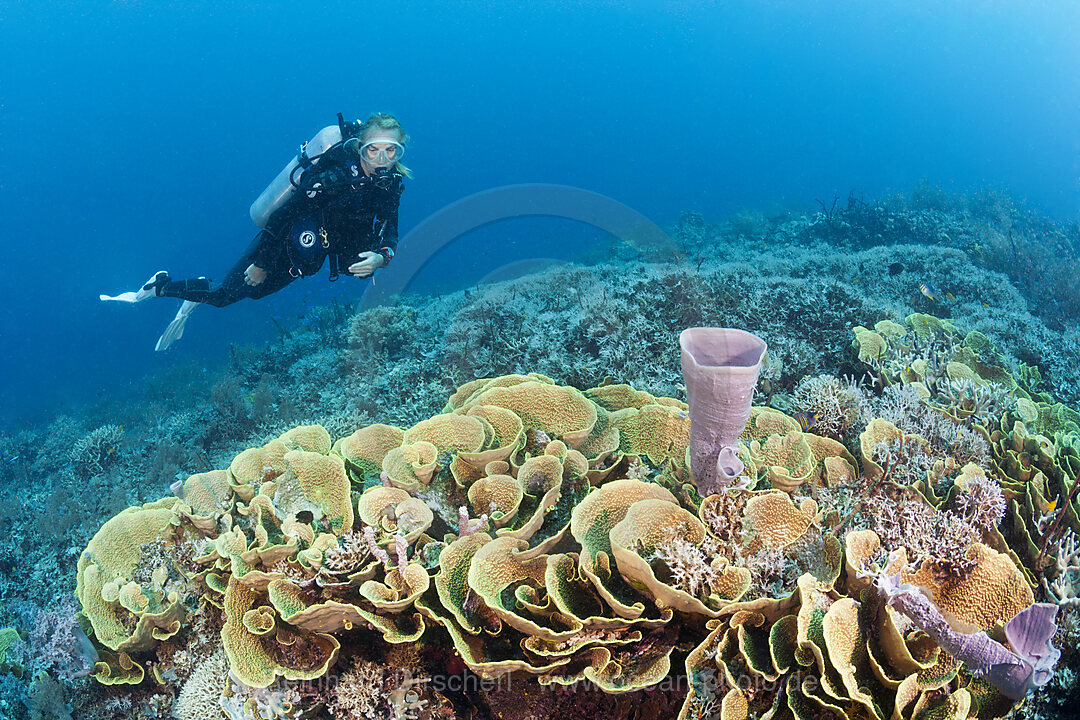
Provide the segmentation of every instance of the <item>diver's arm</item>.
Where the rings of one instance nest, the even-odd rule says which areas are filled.
[[[279,233],[283,223],[275,223],[271,220],[271,225],[261,231],[258,236],[256,246],[251,255],[251,263],[244,272],[245,283],[250,286],[256,286],[262,283],[267,275],[267,269],[273,265],[273,258],[279,250]]]
[[[374,271],[387,265],[396,252],[398,237],[398,208],[403,185],[399,182],[397,186],[381,193],[376,214],[375,236],[372,243],[374,250],[359,253],[359,261],[350,265],[347,270],[352,275],[363,278],[372,275]]]

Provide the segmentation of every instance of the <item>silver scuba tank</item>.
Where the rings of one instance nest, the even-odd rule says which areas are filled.
[[[256,226],[264,228],[273,213],[285,204],[292,196],[296,189],[290,181],[293,172],[299,165],[298,158],[294,157],[256,199],[250,207],[249,214]],[[303,147],[305,154],[309,157],[317,156],[342,140],[341,130],[338,125],[331,125],[322,129]]]

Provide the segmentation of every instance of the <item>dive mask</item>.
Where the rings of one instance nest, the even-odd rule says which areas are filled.
[[[404,154],[405,148],[400,142],[387,138],[373,138],[362,145],[359,149],[360,157],[372,166],[389,166],[400,161]]]

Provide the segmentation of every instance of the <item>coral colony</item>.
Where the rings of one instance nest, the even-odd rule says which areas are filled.
[[[579,391],[537,374],[478,379],[456,389],[440,413],[406,428],[374,423],[334,441],[321,425],[302,426],[236,456],[228,467],[190,476],[174,496],[130,508],[105,523],[79,559],[77,596],[100,653],[92,674],[109,686],[183,680],[174,714],[181,719],[307,717],[323,711],[342,718],[454,718],[457,691],[434,679],[456,665],[481,680],[561,696],[587,684],[591,693],[622,694],[662,688],[674,672],[673,655],[683,656],[687,683],[678,717],[1000,718],[1054,675],[1057,604],[1035,603],[1036,578],[1050,579],[1062,602],[1071,601],[1075,539],[1057,520],[1076,508],[1066,499],[1077,452],[1042,435],[1056,407],[1022,393],[1004,370],[982,360],[987,342],[930,316],[853,329],[855,351],[885,384],[914,393],[896,400],[925,405],[920,428],[873,417],[857,439],[858,458],[840,441],[859,402],[858,389],[821,381],[798,392],[829,433],[816,434],[782,411],[750,404],[766,348],[761,339],[740,330],[692,328],[681,335],[688,404],[615,383]],[[199,656],[180,658],[185,636],[198,632]],[[382,638],[377,656],[401,658],[390,664],[372,661],[374,637]]]
[[[843,252],[811,252],[800,261],[819,276],[847,273],[845,284],[823,285],[762,252],[740,251],[746,264],[636,266],[627,282],[629,264],[559,268],[498,286],[396,308],[300,327],[265,351],[234,350],[233,371],[184,416],[150,413],[156,439],[138,443],[120,416],[95,430],[61,417],[43,438],[8,439],[2,470],[12,488],[50,480],[40,507],[11,496],[6,543],[44,569],[78,565],[67,575],[12,564],[8,572],[27,584],[76,578],[76,605],[48,604],[68,587],[44,588],[35,602],[4,599],[12,628],[0,629],[0,715],[18,718],[553,720],[557,718],[935,720],[1069,717],[1080,636],[1080,412],[1080,379],[1067,336],[1031,316],[1017,291],[932,238],[966,237],[944,211],[899,213],[856,203],[832,215],[777,224],[750,217],[730,223],[741,247],[761,238],[825,239]],[[895,250],[858,248],[854,239],[894,228],[927,241]],[[24,517],[77,540],[75,551],[41,542]],[[951,319],[944,303],[979,292],[994,301],[955,308],[981,331]],[[710,229],[690,215],[675,230],[684,246]],[[124,476],[150,476],[140,497],[112,487]],[[881,297],[855,293],[860,278],[877,278]],[[42,474],[40,463],[67,457],[64,476]],[[961,271],[912,279],[910,267],[949,268]],[[71,530],[69,517],[90,517],[94,527]],[[1017,246],[1033,251],[1018,219]],[[344,412],[356,397],[365,398],[362,412]]]

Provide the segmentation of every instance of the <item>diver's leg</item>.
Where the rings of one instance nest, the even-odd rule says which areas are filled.
[[[264,281],[253,287],[245,282],[245,272],[252,259],[250,251],[232,268],[222,283],[214,288],[210,288],[210,281],[204,278],[181,281],[171,281],[162,288],[162,295],[180,298],[184,300],[176,315],[158,341],[155,350],[162,351],[182,337],[188,317],[201,303],[223,307],[244,298],[256,299],[264,297],[289,284],[294,278],[289,272],[290,265],[282,265],[272,257],[260,260],[269,266]]]
[[[220,307],[224,307],[245,298],[259,299],[279,290],[289,284],[294,279],[289,272],[290,265],[286,251],[264,254],[267,274],[262,283],[254,286],[248,285],[245,279],[246,270],[252,263],[260,242],[257,238],[228,273],[223,281],[215,287],[205,277],[185,280],[171,280],[161,288],[161,295]]]

